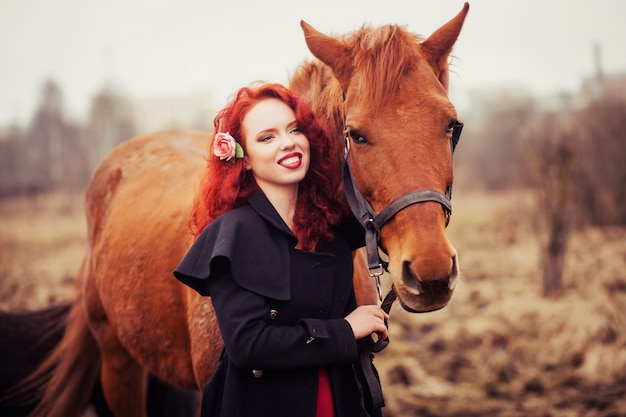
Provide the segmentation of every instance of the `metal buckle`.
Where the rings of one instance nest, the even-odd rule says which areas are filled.
[[[385,272],[384,269],[383,265],[379,263],[377,267],[373,268],[368,267],[368,272],[371,278],[372,277],[375,281],[376,284],[378,295],[381,302],[383,300],[381,284],[380,283],[380,276]]]
[[[385,272],[382,264],[380,262],[378,265],[374,267],[369,267],[368,265],[368,272],[370,277],[375,278],[379,277]]]

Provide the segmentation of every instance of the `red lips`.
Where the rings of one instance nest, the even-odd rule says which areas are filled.
[[[295,152],[286,155],[279,160],[278,164],[286,168],[291,169],[296,169],[300,167],[302,163],[302,153]]]

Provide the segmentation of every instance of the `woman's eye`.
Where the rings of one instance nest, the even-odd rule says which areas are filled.
[[[290,133],[301,133],[301,131],[299,127],[295,127],[290,130]]]
[[[272,139],[272,136],[270,135],[265,135],[267,136],[260,137],[258,141],[260,142],[264,142],[268,141]]]

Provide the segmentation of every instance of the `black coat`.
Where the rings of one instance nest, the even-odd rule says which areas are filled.
[[[224,342],[225,351],[215,374],[205,388],[202,416],[226,416],[230,417],[261,416],[315,417],[316,410],[319,367],[328,367],[337,417],[354,417],[364,415],[380,416],[380,409],[372,409],[370,399],[362,395],[358,347],[350,326],[344,317],[356,307],[352,275],[352,249],[362,245],[363,230],[345,235],[351,244],[339,233],[332,242],[320,242],[315,252],[295,250],[296,238],[263,194],[258,192],[250,197],[248,203],[219,217],[202,232],[174,273],[177,278],[202,294],[211,296]]]

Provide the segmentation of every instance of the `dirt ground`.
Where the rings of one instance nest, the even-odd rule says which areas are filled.
[[[587,229],[573,233],[566,259],[563,295],[556,299],[541,298],[541,234],[537,227],[537,215],[531,194],[519,192],[493,194],[455,190],[454,209],[449,235],[458,252],[463,275],[450,305],[440,311],[424,314],[409,314],[396,305],[392,308],[390,324],[391,344],[376,359],[386,399],[385,416],[455,417],[588,416],[617,417],[626,415],[626,228]],[[74,281],[85,247],[85,227],[82,194],[59,192],[31,199],[22,198],[0,201],[0,309],[16,311],[37,309],[54,302],[71,298],[74,293]]]

